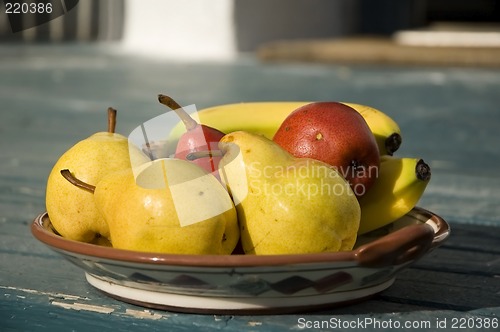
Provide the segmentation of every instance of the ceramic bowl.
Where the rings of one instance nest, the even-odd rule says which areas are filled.
[[[122,250],[69,240],[59,236],[52,227],[48,214],[43,213],[36,217],[32,225],[32,233],[39,240],[82,269],[90,284],[113,298],[145,307],[181,312],[198,313],[237,314],[287,313],[308,311],[347,304],[365,299],[386,289],[393,283],[398,272],[441,244],[449,235],[450,229],[445,220],[431,212],[420,208],[414,208],[411,212],[387,227],[359,237],[355,248],[348,252],[282,255],[189,255],[161,254]]]

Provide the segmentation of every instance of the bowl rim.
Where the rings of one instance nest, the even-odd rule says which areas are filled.
[[[297,264],[328,263],[351,263],[359,265],[362,251],[373,242],[361,246],[351,251],[299,254],[261,255],[247,255],[243,254],[219,255],[166,254],[162,253],[144,252],[119,249],[81,242],[64,238],[56,233],[52,227],[47,211],[36,216],[31,225],[31,231],[34,237],[54,250],[103,259],[133,263],[159,265],[202,267],[240,267],[275,266]],[[424,231],[419,238],[413,239],[417,242],[429,241],[423,244],[422,254],[438,246],[447,239],[450,233],[450,226],[443,218],[423,208],[415,207],[407,214],[423,222],[412,226],[420,226],[419,231],[424,228],[431,229],[432,236],[426,236]],[[389,234],[374,241],[375,242],[387,242]],[[400,243],[410,245],[404,238]],[[412,235],[413,231],[406,230],[407,235]],[[398,231],[404,230],[411,226],[406,226]],[[427,223],[431,220],[435,225]]]

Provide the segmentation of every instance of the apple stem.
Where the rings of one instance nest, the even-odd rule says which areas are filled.
[[[92,193],[94,193],[96,187],[87,183],[84,182],[75,177],[68,169],[64,169],[60,171],[61,175],[72,184],[78,187],[88,191]]]
[[[198,151],[192,152],[186,155],[186,159],[190,161],[206,157],[222,157],[225,153],[221,150],[205,150],[201,151]]]
[[[115,133],[116,125],[117,110],[111,107],[109,107],[107,111],[108,113],[108,133],[112,133],[111,134]]]
[[[187,131],[193,130],[198,124],[176,101],[170,97],[159,93],[158,97],[158,101],[162,104],[168,107],[174,111],[179,117],[183,122],[185,126]]]

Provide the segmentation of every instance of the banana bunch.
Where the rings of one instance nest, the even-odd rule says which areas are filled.
[[[359,201],[361,209],[361,219],[358,234],[360,235],[379,228],[391,223],[404,215],[414,208],[424,191],[430,179],[430,167],[420,159],[412,158],[400,158],[392,156],[398,149],[402,142],[401,132],[397,123],[385,113],[369,106],[351,103],[343,103],[359,112],[364,118],[375,137],[381,156],[381,161],[378,177],[373,186]],[[210,126],[227,133],[240,130],[261,134],[271,139],[287,116],[296,109],[308,103],[296,101],[298,102],[253,102],[216,106],[200,110],[197,114],[201,123]]]

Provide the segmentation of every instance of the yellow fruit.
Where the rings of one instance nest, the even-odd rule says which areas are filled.
[[[274,142],[263,136],[241,131],[228,134],[222,138],[219,147],[226,153],[220,162],[219,173],[223,182],[228,186],[237,210],[241,231],[241,241],[244,252],[248,254],[290,254],[347,251],[352,249],[355,242],[359,225],[360,211],[358,202],[347,181],[331,165],[312,159],[294,157]]]
[[[94,185],[107,174],[131,167],[131,159],[138,164],[149,160],[141,151],[129,144],[127,138],[119,134],[114,133],[114,127],[107,132],[99,132],[77,143],[63,154],[54,165],[48,177],[46,189],[46,207],[52,224],[58,233],[66,238],[78,241],[91,242],[100,236],[109,238],[109,230],[108,226],[98,211],[95,205],[93,194],[89,192],[76,187],[70,183],[60,174],[61,170],[70,169],[74,176],[87,183]]]
[[[150,252],[184,254],[229,254],[234,250],[239,238],[239,232],[235,208],[228,193],[214,176],[195,164],[179,159],[158,159],[145,164],[133,172],[129,169],[110,174],[98,182],[94,192],[96,204],[109,226],[113,248]]]
[[[431,173],[430,168],[422,159],[408,158],[399,158],[388,156],[383,156],[381,160],[378,177],[374,184],[366,194],[359,199],[361,210],[361,219],[358,234],[360,235],[384,226],[393,222],[406,214],[416,206],[431,178]]]

